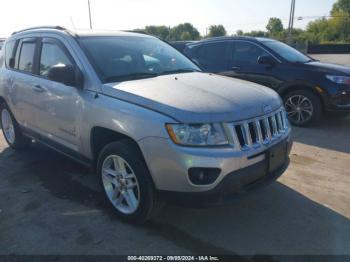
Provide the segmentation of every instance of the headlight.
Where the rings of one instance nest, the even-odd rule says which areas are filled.
[[[221,124],[167,124],[166,128],[170,136],[174,143],[181,145],[192,146],[215,146],[226,145],[228,144],[228,140]]]
[[[350,85],[350,77],[343,76],[327,75],[326,74],[326,78],[335,83],[339,84],[343,84]]]

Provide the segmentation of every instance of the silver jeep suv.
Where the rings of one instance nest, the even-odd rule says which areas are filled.
[[[118,216],[131,222],[143,222],[152,216],[165,200],[180,202],[184,204],[207,206],[228,203],[231,199],[276,180],[288,167],[291,144],[290,127],[280,98],[274,91],[256,84],[201,72],[195,64],[168,44],[150,36],[124,32],[90,32],[73,33],[61,27],[41,27],[23,30],[15,33],[7,40],[0,61],[0,82],[1,124],[5,139],[12,148],[17,149],[30,145],[33,140],[44,144],[88,166],[94,167],[100,179],[103,192]]]

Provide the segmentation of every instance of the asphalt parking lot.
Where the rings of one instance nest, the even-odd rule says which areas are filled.
[[[329,117],[316,127],[308,129],[294,128],[295,145],[291,157],[291,165],[287,172],[274,185],[236,201],[232,206],[207,209],[192,209],[170,206],[165,208],[160,216],[144,226],[134,226],[123,223],[116,219],[106,206],[97,185],[97,177],[77,164],[54,152],[37,145],[26,151],[18,152],[8,148],[2,136],[0,138],[0,254],[7,254],[194,254],[297,254],[350,254],[350,118],[340,120]]]

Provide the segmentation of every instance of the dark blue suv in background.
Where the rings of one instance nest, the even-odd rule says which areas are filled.
[[[332,64],[322,63],[281,42],[275,40],[264,38],[238,37],[222,37],[218,38],[213,38],[187,44],[183,52],[201,67],[205,71],[242,79],[270,87],[280,94],[284,102],[290,122],[297,126],[306,126],[317,121],[321,117],[323,112],[330,111],[336,111],[340,115],[347,115],[350,111],[350,67]]]

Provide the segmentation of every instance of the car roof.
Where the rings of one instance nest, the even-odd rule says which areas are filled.
[[[224,36],[222,37],[216,37],[208,38],[195,42],[186,44],[188,45],[186,46],[193,46],[207,43],[219,41],[239,40],[242,40],[255,42],[274,41],[276,40],[268,38],[260,37],[241,36]]]
[[[153,37],[151,35],[136,32],[128,31],[122,31],[104,30],[82,30],[78,31],[75,31],[75,34],[80,37],[84,37],[103,36],[127,36],[146,37]]]
[[[25,29],[12,33],[12,36],[26,33],[41,33],[54,32],[65,33],[70,35],[73,37],[83,37],[104,36],[125,36],[146,37],[153,37],[146,34],[136,32],[128,31],[105,30],[80,30],[72,31],[63,27],[59,26],[41,26],[37,27],[34,27]]]
[[[174,41],[170,43],[175,44],[185,44],[199,42],[197,41],[192,41],[194,40],[189,41],[185,41],[181,40],[183,41]]]

